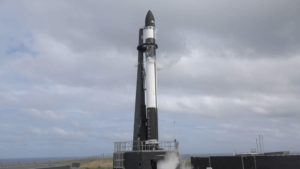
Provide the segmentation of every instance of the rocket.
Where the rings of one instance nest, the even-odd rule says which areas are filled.
[[[156,40],[155,19],[151,11],[149,10],[146,16],[145,22],[145,26],[139,30],[139,44],[137,48],[138,52],[137,82],[136,90],[135,111],[134,127],[133,142],[134,140],[133,150],[137,150],[140,148],[136,143],[142,142],[146,145],[152,145],[151,148],[158,148],[158,123],[157,100],[157,83],[156,60],[156,51],[157,47]]]
[[[163,141],[158,142],[158,120],[157,97],[157,79],[156,56],[157,45],[156,42],[156,28],[154,16],[150,10],[149,10],[146,16],[145,22],[145,26],[139,29],[138,44],[137,48],[138,52],[137,76],[136,87],[134,122],[133,142],[116,142],[114,146],[115,148],[113,159],[113,169],[157,169],[158,162],[165,159],[166,155],[170,152],[176,154],[179,159],[178,145],[177,141]],[[179,169],[179,163],[175,168]],[[128,150],[132,147],[132,151]]]

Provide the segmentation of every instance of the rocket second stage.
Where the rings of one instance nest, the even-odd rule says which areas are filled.
[[[156,53],[157,45],[155,42],[155,22],[154,17],[151,11],[149,10],[146,17],[145,22],[145,27],[140,30],[140,40],[138,48],[139,54],[139,66],[137,76],[137,82],[136,105],[135,113],[134,136],[134,141],[144,141],[148,144],[158,144],[158,123],[157,108],[157,104],[156,79],[157,81],[156,72]],[[144,91],[139,90],[143,87]],[[145,62],[143,61],[145,57]]]

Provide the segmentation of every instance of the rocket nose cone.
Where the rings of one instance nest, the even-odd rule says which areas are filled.
[[[145,22],[145,26],[155,26],[155,20],[153,15],[151,11],[152,10],[149,10],[146,16]]]

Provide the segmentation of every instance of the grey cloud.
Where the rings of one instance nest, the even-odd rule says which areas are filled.
[[[127,50],[132,49],[132,44],[137,44],[137,37],[134,30],[137,30],[137,25],[143,26],[143,17],[135,14],[147,10],[144,8],[150,8],[154,10],[157,17],[160,45],[163,52],[167,50],[169,54],[182,52],[188,49],[187,44],[191,41],[196,41],[201,44],[207,44],[206,40],[201,34],[218,40],[209,46],[218,50],[225,48],[229,48],[235,52],[245,53],[245,51],[254,51],[256,56],[260,52],[270,56],[288,54],[292,54],[298,52],[299,44],[299,22],[297,17],[300,11],[298,2],[290,0],[288,1],[241,1],[227,0],[223,2],[209,1],[191,1],[179,2],[175,3],[170,1],[156,2],[159,6],[155,5],[155,1],[151,3],[131,1],[121,2],[117,6],[114,2],[108,1],[85,1],[84,3],[80,1],[64,1],[44,2],[34,1],[30,3],[24,1],[19,5],[20,11],[29,28],[39,32],[47,33],[65,43],[71,46],[73,50],[79,51],[94,50],[111,47],[123,50]],[[192,33],[193,37],[185,40],[184,36]]]
[[[183,152],[193,152],[214,153],[238,151],[243,153],[254,147],[256,134],[264,134],[269,150],[285,149],[298,151],[299,111],[299,45],[299,2],[290,0],[286,1],[236,1],[232,0],[218,1],[198,1],[190,0],[181,2],[167,1],[153,1],[149,2],[137,1],[63,1],[1,1],[0,9],[0,67],[0,131],[3,135],[0,140],[0,151],[7,151],[7,147],[16,147],[6,157],[27,156],[51,156],[61,152],[64,156],[76,154],[88,155],[101,152],[112,152],[112,141],[131,140],[135,90],[137,30],[144,25],[144,15],[149,8],[153,11],[157,20],[158,30],[157,34],[159,47],[158,54],[159,67],[158,84],[159,100],[160,137],[167,139],[177,138],[181,143]],[[73,147],[80,147],[77,152]],[[49,135],[38,135],[44,132]],[[282,141],[288,137],[292,139]]]

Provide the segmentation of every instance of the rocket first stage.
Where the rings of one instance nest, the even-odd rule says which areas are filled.
[[[137,86],[136,95],[135,115],[134,128],[134,136],[133,140],[137,142],[142,141],[149,145],[154,145],[158,144],[158,127],[157,104],[157,94],[156,90],[157,86],[156,79],[157,81],[156,64],[156,52],[157,46],[155,38],[156,31],[155,28],[155,20],[153,15],[151,11],[149,10],[146,16],[145,23],[145,27],[140,29],[139,34],[139,44],[137,49],[139,53],[138,58]]]

